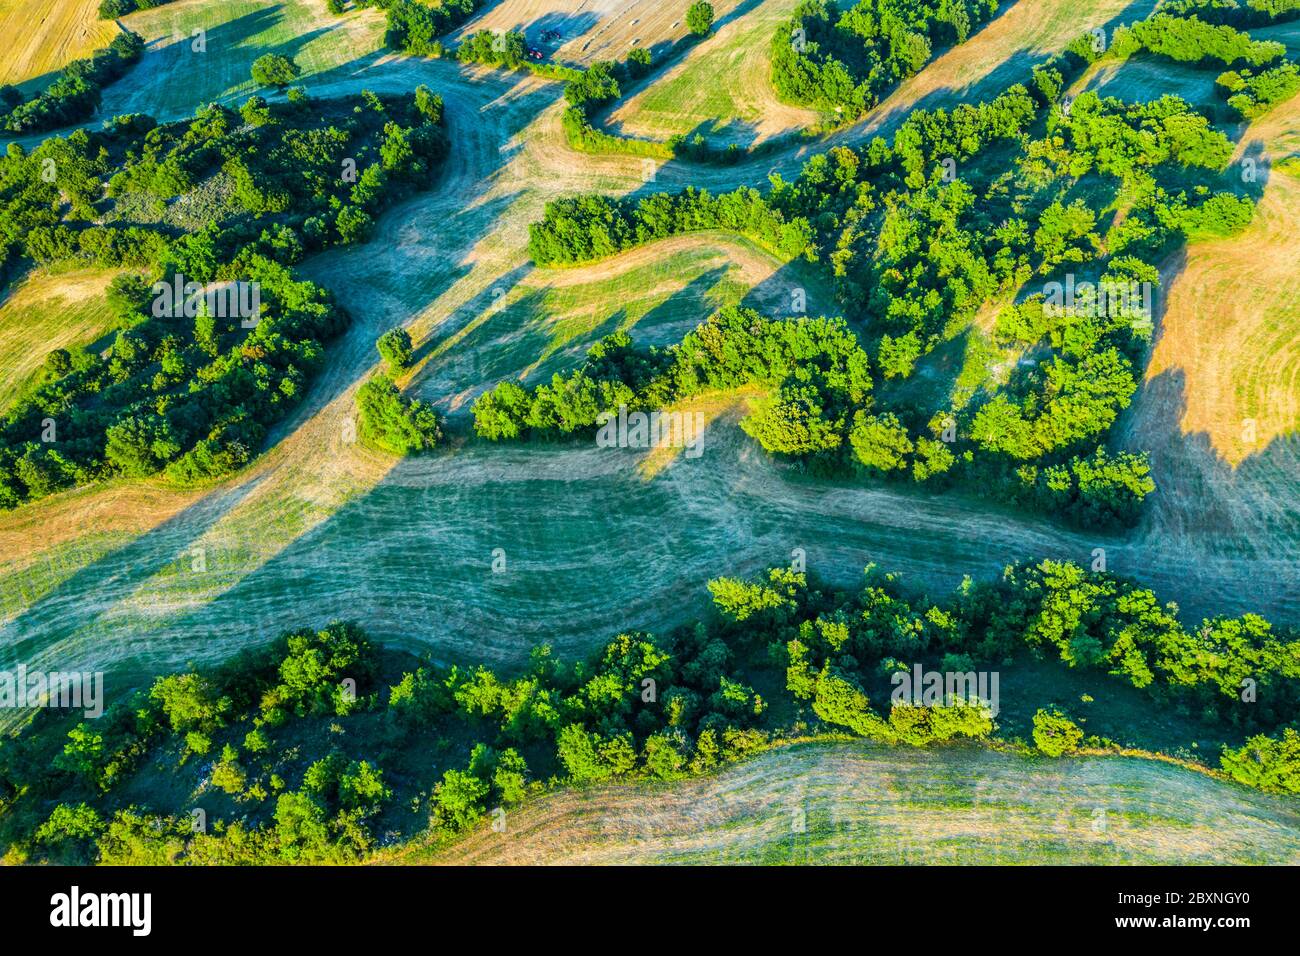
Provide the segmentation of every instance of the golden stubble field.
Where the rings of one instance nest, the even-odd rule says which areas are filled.
[[[0,84],[18,84],[45,77],[56,72],[72,60],[84,57],[109,43],[119,31],[113,21],[97,19],[99,0],[0,0],[0,37],[5,38],[0,48]]]

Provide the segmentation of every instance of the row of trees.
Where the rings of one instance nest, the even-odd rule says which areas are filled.
[[[1221,767],[1234,778],[1269,791],[1300,792],[1300,742],[1294,726],[1300,701],[1300,637],[1253,615],[1208,618],[1192,631],[1180,624],[1176,608],[1130,581],[1058,560],[1008,568],[1000,580],[970,583],[937,603],[906,592],[897,577],[871,568],[857,590],[829,590],[792,568],[773,569],[755,580],[720,578],[708,583],[715,611],[662,637],[640,632],[620,633],[589,659],[568,665],[542,645],[514,677],[479,668],[444,667],[378,648],[353,624],[294,631],[221,667],[172,674],[111,707],[100,721],[72,723],[46,711],[20,736],[0,742],[0,795],[11,859],[153,863],[343,862],[369,853],[383,830],[447,839],[549,787],[641,776],[668,780],[711,771],[792,735],[829,730],[915,747],[997,732],[993,702],[945,687],[930,697],[877,702],[916,663],[963,675],[1027,656],[1108,674],[1150,696],[1150,706],[1198,716],[1254,734],[1243,748],[1225,748]],[[1086,735],[1067,714],[1044,700],[1031,721],[1034,747],[1050,757],[1109,742]],[[158,774],[193,782],[154,793],[202,793],[239,816],[194,828],[186,800],[143,808],[137,801]]]
[[[12,87],[0,88],[0,104],[8,111],[0,120],[0,128],[18,134],[44,132],[89,118],[99,106],[102,88],[120,77],[139,60],[144,48],[144,41],[138,34],[128,31],[116,36],[108,47],[94,52],[91,57],[73,61],[63,68],[55,79],[43,92],[24,102]]]
[[[601,259],[640,244],[688,232],[719,229],[743,234],[785,258],[817,258],[812,243],[812,226],[804,217],[786,217],[774,209],[757,190],[746,186],[718,196],[690,187],[678,195],[659,193],[631,203],[592,193],[548,202],[541,221],[529,225],[529,255],[540,265],[586,262]]]
[[[101,0],[98,10],[98,14],[101,19],[115,19],[126,15],[137,10],[152,9],[173,1],[171,0]]]
[[[1224,24],[1207,23],[1195,15],[1181,16],[1159,12],[1144,20],[1116,29],[1109,52],[1121,58],[1144,51],[1193,65],[1214,62],[1229,66],[1239,63],[1254,67],[1262,66],[1284,55],[1287,47],[1278,41],[1255,41],[1246,33]]]
[[[919,71],[930,59],[934,49],[966,41],[972,30],[993,16],[998,7],[995,0],[861,0],[846,9],[831,0],[803,0],[790,20],[780,25],[772,42],[772,83],[782,98],[818,109],[834,112],[845,121],[873,108],[888,90]]]
[[[670,349],[635,349],[627,333],[614,333],[592,347],[585,365],[568,376],[556,374],[551,381],[528,391],[508,380],[480,397],[473,406],[476,433],[491,440],[511,439],[526,435],[566,434],[592,430],[602,415],[617,415],[622,405],[634,410],[661,408],[706,390],[734,388],[756,382],[773,390],[743,425],[768,452],[798,457],[837,457],[849,452],[848,434],[856,411],[868,408],[871,385],[867,357],[842,320],[808,319],[771,320],[750,309],[724,308]]]

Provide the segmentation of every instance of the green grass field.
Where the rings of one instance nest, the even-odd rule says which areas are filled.
[[[816,479],[768,458],[741,432],[732,406],[709,426],[703,457],[647,470],[642,453],[597,451],[591,444],[453,442],[434,455],[395,461],[344,440],[357,385],[376,367],[375,336],[396,324],[412,330],[418,363],[404,384],[460,425],[477,394],[504,378],[536,379],[572,367],[595,338],[621,328],[645,342],[671,343],[721,305],[751,303],[781,314],[793,288],[807,291],[809,313],[834,312],[829,290],[811,266],[781,262],[736,236],[704,234],[644,247],[589,268],[538,270],[526,258],[527,227],[551,198],[588,189],[632,194],[649,189],[640,160],[571,153],[558,130],[560,88],[525,76],[474,73],[447,61],[382,63],[383,15],[374,10],[328,18],[315,0],[183,0],[127,18],[152,44],[142,63],[105,92],[101,117],[135,110],[178,117],[213,99],[236,103],[255,90],[247,70],[266,51],[294,56],[311,92],[398,91],[426,83],[444,95],[455,149],[437,185],[386,213],[370,243],[313,258],[302,272],[330,289],[354,317],[301,409],[273,433],[266,454],[246,471],[212,487],[180,491],[155,480],[84,488],[0,516],[0,647],[16,660],[108,671],[116,694],[190,662],[215,662],[291,627],[355,618],[375,639],[449,661],[518,665],[543,640],[571,658],[632,627],[662,631],[705,608],[707,577],[747,574],[805,549],[812,573],[848,585],[872,561],[938,593],[1027,557],[1086,560],[1104,545],[1111,570],[1135,576],[1181,606],[1186,615],[1259,611],[1283,623],[1300,621],[1300,532],[1294,510],[1295,421],[1282,409],[1265,445],[1229,463],[1222,437],[1238,413],[1278,393],[1295,405],[1295,309],[1274,299],[1300,272],[1289,237],[1300,190],[1270,184],[1260,236],[1271,252],[1263,269],[1256,244],[1236,247],[1234,269],[1203,264],[1175,280],[1159,368],[1189,374],[1189,394],[1140,393],[1122,434],[1157,450],[1163,490],[1153,518],[1126,536],[1084,534],[971,497]],[[718,776],[654,792],[650,837],[633,831],[648,794],[632,788],[556,796],[524,810],[510,850],[477,836],[456,852],[466,859],[656,861],[1297,862],[1296,811],[1286,804],[1163,764],[1118,759],[1036,763],[981,751],[869,751],[857,746],[778,751]],[[749,7],[618,107],[609,119],[625,132],[660,137],[703,127],[744,142],[798,126],[801,117],[772,105],[762,53],[789,0]],[[1020,0],[966,44],[942,56],[836,141],[857,143],[899,121],[914,104],[949,104],[1003,87],[1091,23],[1140,17],[1151,4]],[[105,332],[100,295],[109,275],[32,279],[0,305],[0,409],[24,387],[51,347],[90,344]],[[1137,61],[1098,69],[1085,81],[1110,96],[1148,97],[1171,91],[1208,104],[1214,74]],[[666,165],[653,188],[761,186],[771,169],[794,170],[808,150],[796,145],[734,168]],[[993,356],[958,341],[934,354],[924,400],[937,402],[987,376]],[[1131,709],[1113,700],[1089,712],[1089,731],[1150,747],[1166,738]],[[1208,334],[1223,302],[1272,302],[1268,328],[1243,325],[1247,355]],[[1260,136],[1294,150],[1300,121],[1280,112],[1260,123]],[[789,831],[786,803],[796,780],[807,780],[806,832]],[[1112,830],[1092,830],[1097,808],[1114,814]],[[206,30],[207,53],[189,50],[193,29]],[[1050,677],[1026,672],[1027,686],[1040,691]],[[1297,45],[1295,25],[1268,32]],[[490,569],[497,548],[507,557],[504,575]],[[1090,689],[1063,680],[1071,702]],[[1215,489],[1232,482],[1230,508]]]
[[[225,0],[216,4],[195,0],[179,1],[129,15],[124,22],[148,42],[146,56],[128,75],[105,91],[101,112],[104,117],[138,111],[165,118],[186,115],[205,102],[237,103],[258,90],[249,73],[253,61],[268,52],[291,57],[302,71],[301,83],[310,88],[315,82],[351,68],[355,69],[377,58],[383,48],[384,20],[381,10],[352,11],[337,17],[327,14],[320,0]],[[203,30],[204,51],[195,50],[195,30]]]
[[[57,348],[71,350],[92,345],[111,329],[112,321],[102,294],[115,273],[101,270],[61,270],[34,274],[8,293],[0,305],[0,365],[6,372],[0,379],[0,413],[8,407],[37,373],[49,352]]]
[[[1166,764],[1133,758],[1028,759],[972,747],[921,750],[846,743],[798,745],[776,750],[707,778],[666,785],[634,785],[567,792],[541,798],[506,816],[505,833],[483,828],[450,849],[433,854],[413,849],[395,856],[395,862],[466,864],[966,864],[1294,864],[1300,861],[1300,814],[1292,801],[1269,797]]]
[[[716,33],[686,52],[647,82],[635,87],[613,113],[611,119],[626,134],[662,140],[676,134],[702,132],[720,146],[733,141],[745,146],[816,123],[817,113],[779,102],[770,86],[770,44],[777,25],[789,17],[797,3],[792,0],[768,0],[754,4],[740,4],[739,15],[718,27]]]

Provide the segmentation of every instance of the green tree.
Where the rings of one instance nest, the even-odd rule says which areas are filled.
[[[629,73],[634,77],[644,76],[649,70],[652,64],[652,58],[649,49],[642,47],[635,47],[629,53],[626,60]]]
[[[253,62],[251,69],[251,78],[260,85],[282,88],[294,82],[301,74],[300,68],[291,60],[279,54],[264,54]]]
[[[698,37],[703,37],[708,34],[713,24],[715,14],[712,4],[704,0],[700,0],[689,7],[686,16],[686,25],[690,32]]]
[[[363,384],[357,394],[357,406],[359,413],[359,432],[363,440],[392,454],[407,455],[434,448],[441,439],[442,433],[438,415],[428,403],[403,397],[393,382],[385,376],[379,374]]]
[[[460,832],[471,827],[483,816],[484,810],[483,800],[487,797],[490,788],[488,783],[471,773],[457,770],[449,770],[444,773],[442,781],[435,786],[433,800],[436,816],[441,825],[453,832]]]
[[[382,334],[377,341],[377,350],[393,372],[402,370],[409,366],[413,354],[411,337],[405,328],[397,327]]]

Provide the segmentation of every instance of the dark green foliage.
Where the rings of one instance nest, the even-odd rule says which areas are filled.
[[[101,19],[113,19],[124,16],[138,9],[149,9],[161,6],[173,0],[102,0],[98,9],[98,14]]]
[[[301,69],[291,60],[279,54],[264,54],[253,62],[251,69],[251,76],[254,82],[266,86],[286,87],[301,75]]]
[[[1237,72],[1225,72],[1218,77],[1217,85],[1227,98],[1228,104],[1247,120],[1253,120],[1261,116],[1277,105],[1293,97],[1300,89],[1300,65],[1288,62],[1255,75],[1248,68]]]
[[[814,256],[810,248],[811,228],[807,221],[797,218],[789,220],[770,207],[756,189],[744,187],[716,197],[706,191],[690,188],[676,196],[659,194],[631,203],[591,194],[548,202],[543,220],[530,225],[529,254],[540,265],[589,261],[604,258],[635,245],[686,232],[710,229],[724,229],[741,233],[788,257]]]
[[[1232,777],[1241,783],[1267,791],[1290,794],[1300,793],[1300,732],[1288,726],[1279,737],[1254,736],[1241,748],[1234,750],[1226,748],[1221,759],[1223,769]]]
[[[871,384],[867,357],[842,321],[821,318],[773,321],[749,309],[730,308],[720,311],[686,337],[680,345],[667,349],[636,350],[625,333],[615,333],[592,347],[585,365],[567,377],[559,375],[528,393],[509,381],[480,397],[474,408],[477,432],[490,439],[513,438],[523,434],[567,433],[591,429],[601,420],[617,415],[621,406],[634,410],[654,410],[707,390],[759,383],[773,388],[772,397],[760,404],[742,426],[768,451],[799,457],[843,454],[853,409],[868,407]]]
[[[377,350],[392,371],[399,371],[406,368],[410,364],[412,357],[412,343],[409,332],[405,328],[399,327],[390,330],[381,335],[377,341]]]
[[[1058,709],[1049,710],[1041,709],[1033,717],[1033,737],[1036,747],[1043,753],[1051,757],[1058,757],[1074,752],[1082,741],[1084,733],[1077,725]]]
[[[433,449],[441,438],[440,423],[434,410],[425,402],[404,398],[390,379],[380,374],[363,384],[357,393],[357,406],[359,414],[359,433],[363,440],[393,454],[403,455]]]
[[[1162,12],[1126,27],[1118,27],[1112,40],[1111,53],[1125,58],[1141,50],[1168,57],[1176,61],[1194,64],[1217,62],[1230,66],[1238,62],[1257,67],[1283,56],[1287,48],[1278,41],[1255,41],[1248,35],[1229,26],[1208,24],[1195,16],[1181,17]]]
[[[578,77],[566,84],[564,94],[566,99],[572,106],[586,108],[610,102],[620,97],[620,88],[614,73],[613,63],[602,61],[593,64]]]
[[[525,62],[527,46],[524,34],[517,30],[500,33],[485,29],[477,32],[465,40],[457,50],[457,59],[464,63],[476,63],[510,69],[515,69]]]
[[[652,57],[649,49],[642,47],[637,47],[629,51],[626,61],[628,71],[634,78],[638,78],[648,73],[652,65]]]
[[[827,0],[803,0],[791,19],[780,26],[772,41],[772,83],[782,98],[837,114],[837,119],[848,120],[874,107],[890,88],[919,71],[939,47],[965,42],[974,28],[993,16],[998,6],[994,0],[862,0],[851,6],[841,6]]]
[[[707,35],[712,27],[714,19],[714,8],[707,0],[699,0],[691,4],[687,11],[685,21],[688,30],[697,37],[703,37]]]

